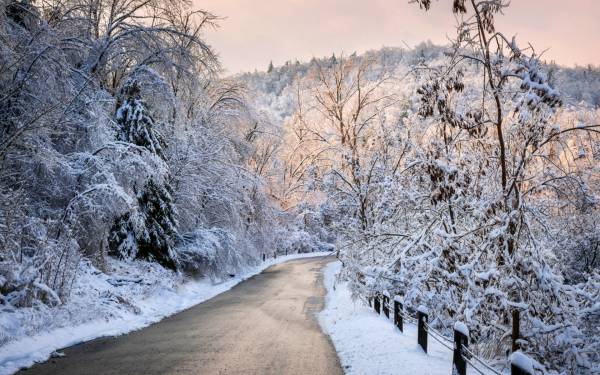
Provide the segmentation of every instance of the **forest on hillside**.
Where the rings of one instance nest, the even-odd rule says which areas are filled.
[[[592,66],[569,68],[546,62],[528,43],[511,37],[511,30],[497,30],[494,21],[509,4],[504,0],[453,2],[459,25],[448,47],[424,43],[412,49],[389,48],[358,54],[337,53],[329,57],[265,67],[267,71],[224,76],[216,51],[204,39],[205,30],[216,26],[220,18],[183,0],[2,0],[0,23],[0,347],[16,338],[114,313],[117,309],[137,310],[134,296],[96,288],[99,279],[150,295],[160,283],[174,287],[197,277],[220,281],[259,263],[264,256],[334,250],[343,264],[341,277],[350,281],[355,298],[365,300],[382,290],[402,296],[407,306],[427,306],[432,326],[449,335],[457,319],[468,325],[474,351],[502,370],[511,347],[510,322],[516,311],[522,320],[519,349],[534,359],[540,372],[562,374],[590,374],[600,370],[600,68]],[[437,3],[417,0],[424,12]]]

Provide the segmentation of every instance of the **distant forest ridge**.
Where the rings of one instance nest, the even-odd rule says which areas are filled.
[[[313,58],[309,61],[289,60],[280,66],[269,64],[264,71],[258,71],[238,74],[236,76],[247,82],[262,80],[271,81],[271,84],[266,86],[267,91],[274,89],[271,94],[280,95],[285,87],[291,83],[294,77],[306,75],[314,63],[329,64],[336,59],[368,58],[378,62],[384,67],[392,72],[400,67],[406,68],[424,63],[428,63],[443,59],[445,54],[450,48],[433,44],[429,42],[424,42],[411,49],[400,47],[385,47],[378,49],[369,50],[362,54],[352,53],[334,53],[328,57]],[[551,84],[559,89],[567,104],[582,104],[594,107],[600,107],[600,66],[589,64],[584,66],[566,67],[552,61],[544,63],[544,68]],[[254,89],[259,88],[251,84]]]

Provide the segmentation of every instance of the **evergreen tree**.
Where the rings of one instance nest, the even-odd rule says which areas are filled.
[[[143,191],[137,196],[139,210],[135,212],[128,212],[116,219],[113,225],[109,239],[109,249],[111,255],[126,258],[144,259],[157,262],[167,268],[176,269],[176,257],[173,247],[173,238],[177,235],[175,215],[175,210],[168,185],[164,186],[158,185],[151,179],[146,184]]]
[[[143,231],[137,239],[138,245],[138,250],[137,257],[142,259],[155,260],[162,265],[168,268],[175,269],[176,259],[175,253],[173,249],[173,238],[177,233],[176,228],[175,209],[172,203],[170,188],[168,185],[162,186],[155,184],[153,180],[149,180],[143,192],[138,198],[138,204],[140,208],[140,213],[143,224]]]
[[[111,255],[127,258],[135,258],[156,261],[165,267],[176,269],[176,257],[173,248],[173,239],[176,233],[175,209],[172,202],[170,186],[166,183],[158,184],[151,178],[146,183],[143,189],[137,198],[137,210],[132,210],[117,218],[112,226],[109,237],[109,250]],[[118,107],[115,120],[120,127],[117,136],[119,140],[147,148],[151,152],[160,158],[164,159],[160,136],[154,128],[155,122],[149,113],[149,109],[140,96],[140,91],[136,81],[125,84],[122,90],[122,101]]]
[[[273,63],[274,62],[270,61],[267,71],[267,73],[271,73],[272,72],[274,68]]]
[[[122,100],[116,112],[116,121],[119,126],[119,130],[117,134],[117,139],[121,141],[135,144],[146,148],[163,159],[162,141],[160,135],[156,130],[154,121],[145,102],[140,98],[140,91],[137,82],[133,82],[126,84],[122,91]]]
[[[131,259],[136,257],[138,249],[135,229],[133,220],[131,220],[131,213],[128,212],[115,219],[109,235],[109,255],[115,256],[128,259]]]

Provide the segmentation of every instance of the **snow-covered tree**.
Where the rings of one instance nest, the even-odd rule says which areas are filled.
[[[175,238],[177,234],[177,225],[171,195],[167,187],[158,185],[151,178],[137,197],[137,210],[127,213],[116,219],[111,230],[109,245],[111,253],[126,258],[137,258],[155,261],[168,268],[175,269],[177,265],[177,258],[174,247]]]
[[[597,173],[591,158],[597,145],[597,118],[571,119],[582,115],[583,105],[573,101],[572,89],[562,96],[555,87],[561,68],[549,76],[541,59],[531,47],[520,48],[516,41],[496,30],[493,22],[508,3],[499,1],[453,2],[460,22],[457,37],[447,50],[424,44],[411,51],[397,49],[376,51],[347,59],[314,59],[309,65],[281,67],[277,76],[256,74],[244,78],[263,95],[255,99],[285,120],[284,138],[277,153],[282,177],[272,180],[285,207],[302,207],[313,215],[320,203],[326,200],[332,232],[337,236],[339,255],[356,296],[367,297],[382,288],[404,296],[408,306],[428,305],[433,325],[449,333],[456,319],[468,323],[474,350],[504,366],[506,352],[512,350],[511,326],[514,313],[521,316],[521,334],[516,343],[550,371],[590,371],[595,360],[592,328],[595,314],[597,275],[592,219],[597,217]],[[361,95],[369,105],[359,116],[353,116],[355,99]],[[371,93],[385,72],[392,78]],[[356,74],[360,61],[370,61],[371,66]],[[348,140],[357,135],[356,148]],[[352,95],[354,87],[360,87],[360,94]],[[578,249],[575,257],[565,249]],[[428,8],[435,2],[420,2]]]
[[[160,135],[156,128],[155,122],[149,112],[149,109],[140,96],[140,90],[136,81],[126,83],[123,89],[123,97],[122,102],[116,112],[116,122],[118,126],[117,135],[117,140],[130,143],[147,148],[151,152],[160,157],[164,157],[163,152],[163,143]]]

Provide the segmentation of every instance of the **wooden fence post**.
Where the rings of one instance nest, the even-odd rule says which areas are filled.
[[[263,258],[263,262],[266,261],[266,254],[265,253],[261,254],[263,255],[262,258]]]
[[[427,352],[427,335],[428,337],[426,325],[428,321],[428,312],[427,308],[423,306],[419,306],[417,311],[418,329],[418,343],[423,349],[426,354]]]
[[[383,311],[386,317],[389,319],[389,312],[390,314],[389,307],[389,293],[386,291],[384,291],[383,294]]]
[[[518,341],[520,337],[520,319],[519,312],[517,309],[513,309],[515,310],[512,310],[512,333],[511,337],[512,341],[512,352],[517,352],[520,348],[519,343]]]
[[[533,364],[530,358],[528,357],[520,351],[516,351],[511,354],[510,358],[511,362],[511,375],[534,375]]]
[[[394,299],[394,324],[398,327],[401,332],[403,332],[403,320],[402,316],[403,312],[403,305],[401,301],[399,296],[395,296]]]
[[[379,293],[376,293],[374,297],[374,308],[378,315],[381,311],[381,304],[379,296]]]
[[[467,327],[464,323],[460,322],[456,322],[454,326],[454,341],[453,364],[453,375],[467,375],[467,365],[463,348],[468,346],[468,340],[469,332]]]

